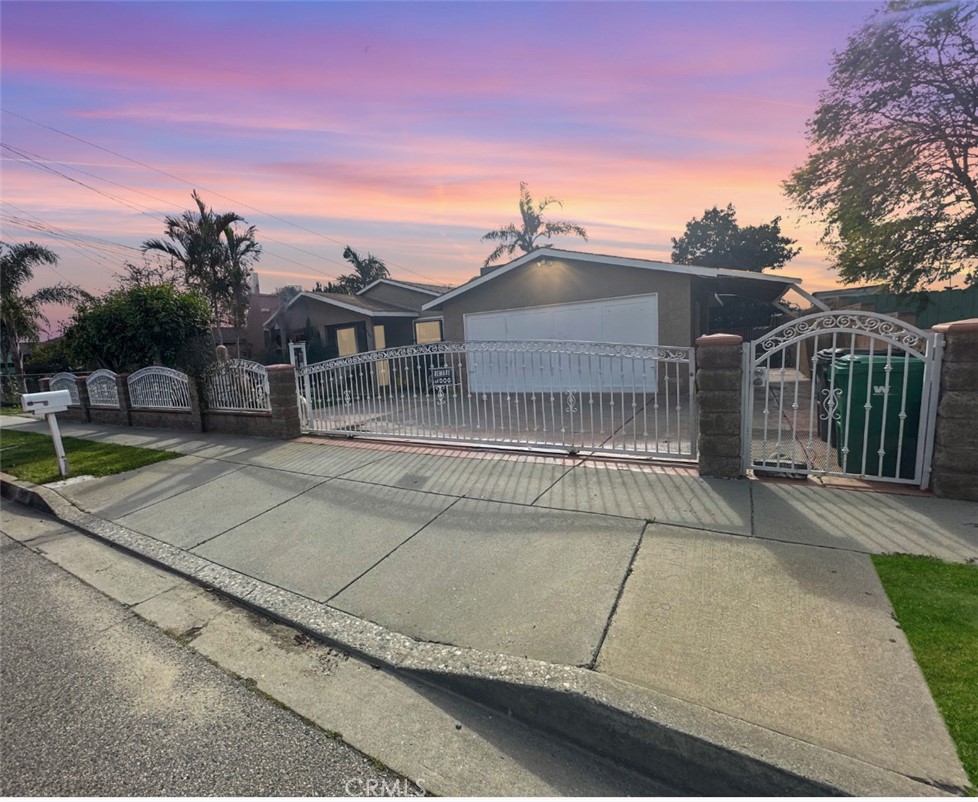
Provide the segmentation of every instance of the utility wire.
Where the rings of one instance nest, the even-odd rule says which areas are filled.
[[[45,163],[56,164],[63,168],[71,170],[154,200],[169,205],[170,201],[90,172],[81,169],[81,168],[51,159],[40,154],[30,152],[20,148],[15,148],[22,154],[28,154],[35,159]],[[285,246],[322,260],[344,266],[344,263],[302,248],[275,239],[263,234],[261,239]],[[154,210],[155,214],[166,216],[162,211]],[[338,277],[323,273],[332,278]]]
[[[166,217],[164,213],[141,204],[131,203],[112,194],[101,190],[51,167],[43,161],[28,152],[5,143],[0,143],[0,147],[9,151],[36,168],[61,177],[125,206],[144,215],[154,218],[166,224]],[[336,275],[266,250],[271,255],[281,260],[332,279],[339,279]],[[284,245],[288,245],[264,234],[262,239]],[[312,254],[327,261],[335,261],[328,258]],[[75,168],[69,168],[91,175]],[[51,161],[57,165],[61,163]]]
[[[5,108],[0,107],[0,111],[24,121],[67,137],[162,175],[178,182],[195,188],[199,188],[208,193],[286,224],[320,237],[341,246],[347,245],[335,238],[283,218],[225,195],[214,190],[206,188],[185,179],[82,138],[52,126],[34,120]],[[399,264],[385,260],[387,264],[409,273],[434,281],[437,281],[432,277]]]

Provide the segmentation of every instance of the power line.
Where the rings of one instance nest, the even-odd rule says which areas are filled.
[[[147,216],[153,217],[161,222],[166,223],[166,217],[164,213],[141,204],[130,203],[110,193],[105,192],[84,182],[67,175],[51,167],[42,160],[44,158],[5,143],[0,143],[0,147],[7,149],[34,167],[63,178]],[[266,251],[276,258],[332,279],[338,279],[338,276],[278,254]],[[53,160],[47,160],[53,163],[90,175],[95,175],[62,164]],[[263,235],[264,239],[279,244],[294,247],[273,238]],[[327,261],[335,261],[328,258],[312,254]],[[107,180],[97,176],[93,176],[101,180]]]
[[[0,107],[0,111],[32,124],[72,139],[157,173],[178,182],[195,188],[199,188],[208,193],[286,224],[320,237],[341,246],[346,246],[346,244],[330,236],[293,222],[210,189],[165,171],[102,146],[90,141],[57,128],[32,119],[5,108]],[[386,262],[392,266],[409,273],[434,281],[437,281],[432,277],[394,262]]]
[[[83,170],[77,166],[67,164],[21,148],[16,148],[22,154],[28,154],[41,162],[51,163],[96,179],[120,188],[169,205],[170,201],[90,172]],[[263,234],[262,239],[288,247],[316,258],[343,266],[342,262],[267,236]],[[156,214],[165,216],[165,213],[153,209]],[[326,273],[322,274],[332,278],[339,278]]]
[[[30,225],[11,218],[6,224],[21,228],[29,231],[46,234],[95,264],[99,267],[108,267],[98,253],[94,255],[71,244],[66,237],[61,236],[57,233],[44,228],[36,224]],[[57,270],[54,266],[47,264],[46,266],[50,268],[67,282],[72,283],[61,271]]]

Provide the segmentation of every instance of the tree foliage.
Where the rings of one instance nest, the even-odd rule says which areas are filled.
[[[161,253],[156,259],[150,259],[145,254],[141,265],[127,260],[123,262],[123,273],[115,273],[117,284],[121,288],[136,286],[167,284],[171,284],[175,286],[184,284],[182,270],[172,257],[164,258]]]
[[[36,344],[24,359],[24,373],[29,374],[50,374],[71,370],[74,366],[73,356],[68,343],[68,338],[61,336]]]
[[[314,291],[344,294],[355,294],[377,280],[390,277],[390,273],[383,261],[369,252],[363,257],[348,245],[344,249],[343,256],[353,267],[353,272],[339,276],[336,283],[330,282],[324,283],[317,281]]]
[[[212,358],[208,341],[210,314],[207,301],[197,293],[179,291],[170,283],[147,285],[138,285],[112,291],[101,297],[84,302],[77,309],[66,333],[74,359],[78,363],[120,371],[133,370],[150,365],[162,365],[196,373]]]
[[[197,210],[184,211],[179,217],[166,216],[165,240],[153,239],[145,241],[142,246],[143,252],[158,251],[172,258],[183,270],[185,284],[208,299],[213,323],[218,327],[223,322],[234,323],[247,307],[247,296],[252,264],[260,257],[261,247],[255,239],[256,227],[252,225],[241,231],[236,224],[247,222],[234,212],[218,213],[207,207],[195,190],[192,195]]]
[[[35,343],[39,341],[41,324],[47,324],[48,320],[42,310],[46,304],[70,304],[88,296],[79,287],[63,283],[38,289],[29,294],[25,294],[24,287],[33,280],[35,268],[44,265],[57,265],[58,256],[49,249],[33,242],[12,244],[0,242],[0,347],[4,352],[13,354],[19,374],[24,372],[24,356],[21,344],[25,342]]]
[[[844,282],[887,281],[895,291],[906,291],[960,274],[973,281],[978,263],[978,187],[975,163],[978,158],[978,6],[954,0],[938,3],[891,1],[849,39],[846,49],[834,56],[828,88],[821,93],[816,113],[808,123],[809,157],[783,185],[787,194],[800,207],[825,222],[823,241],[831,248],[835,266]]]
[[[673,263],[759,272],[766,268],[781,268],[801,251],[793,246],[796,241],[781,234],[780,217],[774,218],[770,223],[740,227],[736,220],[736,211],[731,203],[726,208],[722,210],[715,206],[705,211],[702,218],[693,218],[687,223],[684,234],[678,238],[672,238],[673,248],[671,258]]]
[[[484,262],[485,267],[505,255],[512,256],[518,247],[524,254],[549,244],[550,237],[566,235],[575,235],[587,240],[588,236],[584,228],[579,225],[564,221],[544,221],[543,214],[550,205],[564,206],[559,199],[549,196],[535,203],[528,189],[526,182],[521,182],[519,207],[521,220],[519,225],[511,223],[486,233],[481,239],[490,242],[499,242],[497,246]]]

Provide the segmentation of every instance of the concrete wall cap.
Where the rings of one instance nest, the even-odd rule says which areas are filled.
[[[293,370],[293,366],[290,364],[279,364],[273,365],[266,366],[268,372],[278,371]]]
[[[742,344],[743,338],[738,335],[718,333],[719,334],[704,335],[697,338],[695,342],[696,346],[711,346],[738,345]]]
[[[943,334],[952,333],[978,332],[978,318],[973,318],[957,321],[948,322],[938,324],[932,327],[933,331]]]

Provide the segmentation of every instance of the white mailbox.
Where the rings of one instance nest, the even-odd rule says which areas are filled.
[[[38,415],[42,415],[66,411],[71,403],[70,393],[66,390],[58,390],[54,391],[24,394],[21,396],[23,410]]]

